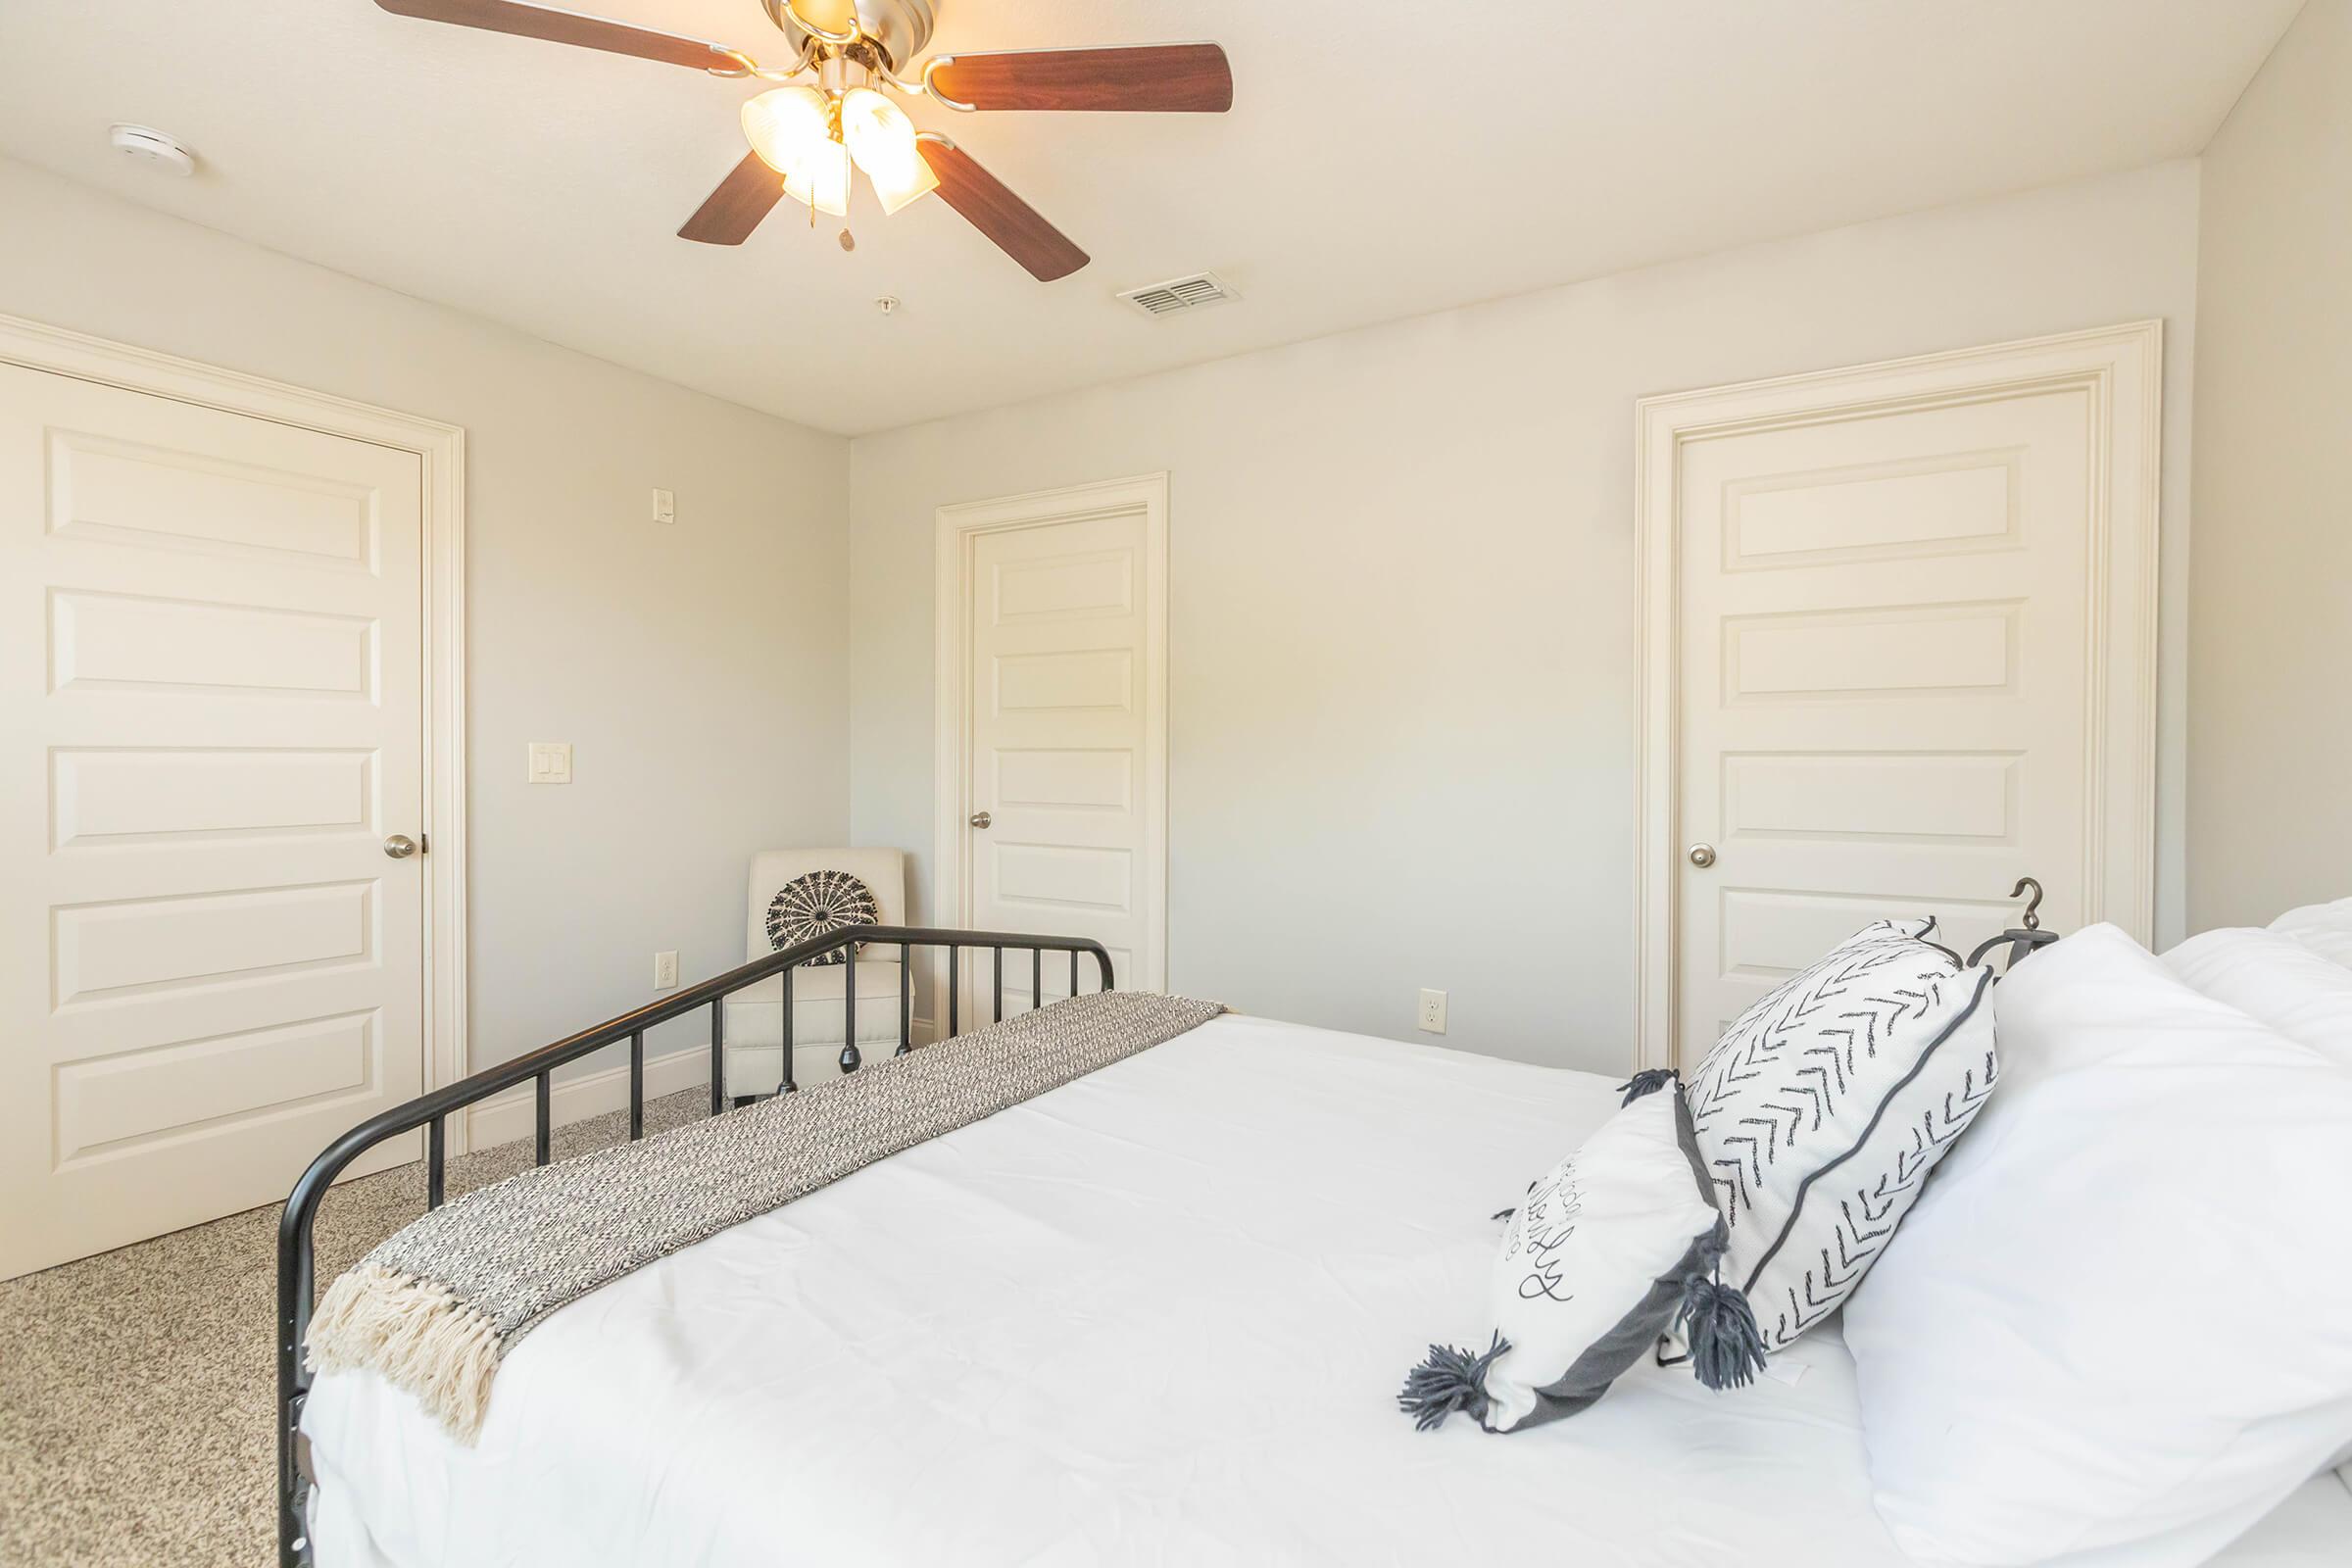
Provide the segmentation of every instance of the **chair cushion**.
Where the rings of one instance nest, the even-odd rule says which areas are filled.
[[[794,972],[794,1044],[839,1046],[843,1039],[845,978],[849,966],[803,967]],[[884,1040],[895,1046],[900,1036],[900,962],[861,957],[855,966],[858,983],[857,1032],[860,1044]],[[770,1054],[781,1044],[781,976],[772,976],[730,996],[725,1003],[726,1040],[730,1050],[742,1047],[766,1048]]]

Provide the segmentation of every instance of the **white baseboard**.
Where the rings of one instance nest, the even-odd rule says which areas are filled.
[[[551,1124],[558,1127],[628,1106],[629,1069],[625,1058],[617,1065],[580,1078],[554,1083],[551,1093]],[[474,1150],[533,1136],[535,1128],[534,1093],[527,1086],[467,1109],[467,1147]],[[649,1102],[709,1083],[709,1051],[706,1047],[652,1056],[646,1062],[645,1100]]]

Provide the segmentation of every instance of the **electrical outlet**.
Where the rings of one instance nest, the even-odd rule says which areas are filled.
[[[673,524],[677,515],[673,491],[657,487],[653,492],[653,521],[659,525]]]
[[[1417,1025],[1420,1031],[1442,1035],[1446,1032],[1446,1015],[1447,994],[1444,991],[1424,988],[1420,991]]]
[[[655,954],[655,990],[674,989],[679,983],[678,955],[674,950]]]

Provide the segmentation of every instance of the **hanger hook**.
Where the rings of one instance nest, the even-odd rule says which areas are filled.
[[[2030,931],[2038,929],[2040,923],[2036,912],[2044,895],[2044,890],[2037,880],[2030,876],[2020,877],[2009,896],[2014,899],[2025,895],[2028,888],[2033,891],[2021,922],[2023,928]]]

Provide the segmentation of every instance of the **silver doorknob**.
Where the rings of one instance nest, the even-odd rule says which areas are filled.
[[[1687,853],[1691,864],[1700,868],[1705,868],[1714,864],[1717,858],[1716,850],[1710,845],[1702,843],[1692,845]]]
[[[388,857],[396,859],[408,858],[416,854],[418,847],[416,841],[405,835],[396,834],[387,838],[383,845],[384,852]]]
[[[969,819],[970,825],[975,828],[985,830],[992,826],[993,818],[990,812],[984,809],[973,814]]]

